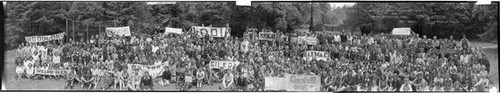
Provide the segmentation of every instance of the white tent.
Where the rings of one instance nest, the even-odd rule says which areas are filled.
[[[412,33],[412,32],[411,28],[407,27],[401,27],[397,28],[394,28],[391,33],[393,34],[391,35],[411,35]]]

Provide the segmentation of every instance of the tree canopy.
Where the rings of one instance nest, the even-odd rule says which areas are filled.
[[[8,47],[14,47],[23,42],[25,36],[42,35],[53,34],[61,32],[69,31],[68,34],[83,38],[82,34],[97,34],[106,27],[126,26],[130,26],[133,34],[153,34],[161,30],[165,27],[170,27],[188,29],[192,26],[209,25],[217,27],[229,25],[232,30],[232,36],[241,36],[247,27],[268,28],[274,31],[278,30],[286,32],[290,32],[296,29],[306,29],[311,25],[313,26],[313,30],[323,30],[324,25],[333,25],[348,31],[359,31],[377,33],[390,31],[392,28],[404,26],[410,27],[420,34],[435,35],[446,38],[450,34],[460,38],[461,34],[466,34],[470,37],[486,40],[496,39],[498,15],[498,4],[479,6],[469,3],[383,3],[369,2],[357,3],[353,6],[333,7],[328,3],[324,2],[255,2],[250,6],[238,6],[233,2],[177,2],[174,4],[160,4],[150,5],[145,2],[125,2],[107,1],[105,2],[7,2],[6,9],[6,32],[5,41]],[[313,23],[311,24],[311,13]],[[326,29],[332,31],[330,27]]]

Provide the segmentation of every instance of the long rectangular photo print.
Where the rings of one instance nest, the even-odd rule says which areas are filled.
[[[317,2],[254,2],[249,6],[240,6],[233,2],[218,1],[190,2],[185,1],[159,2],[135,1],[76,1],[66,2],[6,1],[4,5],[5,47],[2,78],[4,90],[11,91],[161,91],[176,92],[187,91],[194,92],[198,91],[267,92],[339,92],[343,91],[356,92],[374,91],[395,92],[484,92],[499,89],[498,66],[498,22],[499,2],[493,2],[487,5],[477,5],[473,2]]]

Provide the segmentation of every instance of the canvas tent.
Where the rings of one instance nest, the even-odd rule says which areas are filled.
[[[392,35],[412,35],[412,31],[411,28],[407,27],[400,27],[398,28],[394,28],[391,32]]]

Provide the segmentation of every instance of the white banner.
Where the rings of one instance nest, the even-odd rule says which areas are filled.
[[[230,69],[235,67],[241,63],[237,61],[216,61],[212,60],[210,63],[210,68],[213,69]]]
[[[183,28],[175,28],[165,27],[165,32],[163,33],[167,34],[172,33],[179,34],[183,34],[182,29]]]
[[[320,85],[321,80],[319,76],[309,75],[296,75],[286,74],[285,77],[265,77],[265,85],[264,89],[267,90],[277,90],[296,91],[320,91]]]
[[[107,37],[108,35],[109,37],[114,35],[125,36],[131,36],[130,27],[128,26],[124,27],[110,27],[106,28]]]
[[[128,73],[132,76],[134,71],[138,71],[139,75],[141,75],[142,76],[145,71],[148,71],[149,75],[150,75],[154,78],[156,78],[156,77],[161,75],[164,70],[164,67],[166,64],[149,65],[134,64],[127,64],[128,69]]]
[[[38,68],[33,69],[35,70],[34,72],[35,74],[44,75],[67,75],[68,72],[69,74],[69,70],[53,69],[48,69]]]
[[[260,32],[259,35],[259,40],[275,40],[276,38],[276,37],[275,33],[271,32]]]
[[[329,59],[330,58],[330,54],[329,52],[321,51],[307,51],[305,52],[304,53],[304,59],[310,61],[314,59],[319,60],[323,60],[325,61]]]
[[[65,32],[60,33],[51,35],[37,36],[31,36],[25,37],[25,40],[28,42],[45,42],[54,40],[58,40],[63,39],[63,38],[65,34]]]
[[[197,26],[193,26],[192,28],[197,35],[201,37],[206,36],[207,34],[212,36],[213,37],[225,37],[230,36],[230,34],[227,27],[205,27]]]
[[[317,38],[318,37],[299,37],[299,39],[301,39],[305,44],[312,45],[317,45],[319,41]]]
[[[298,37],[290,37],[291,42],[297,43],[300,44],[317,45],[319,43],[319,39],[318,41],[317,37],[310,37],[300,36]]]

